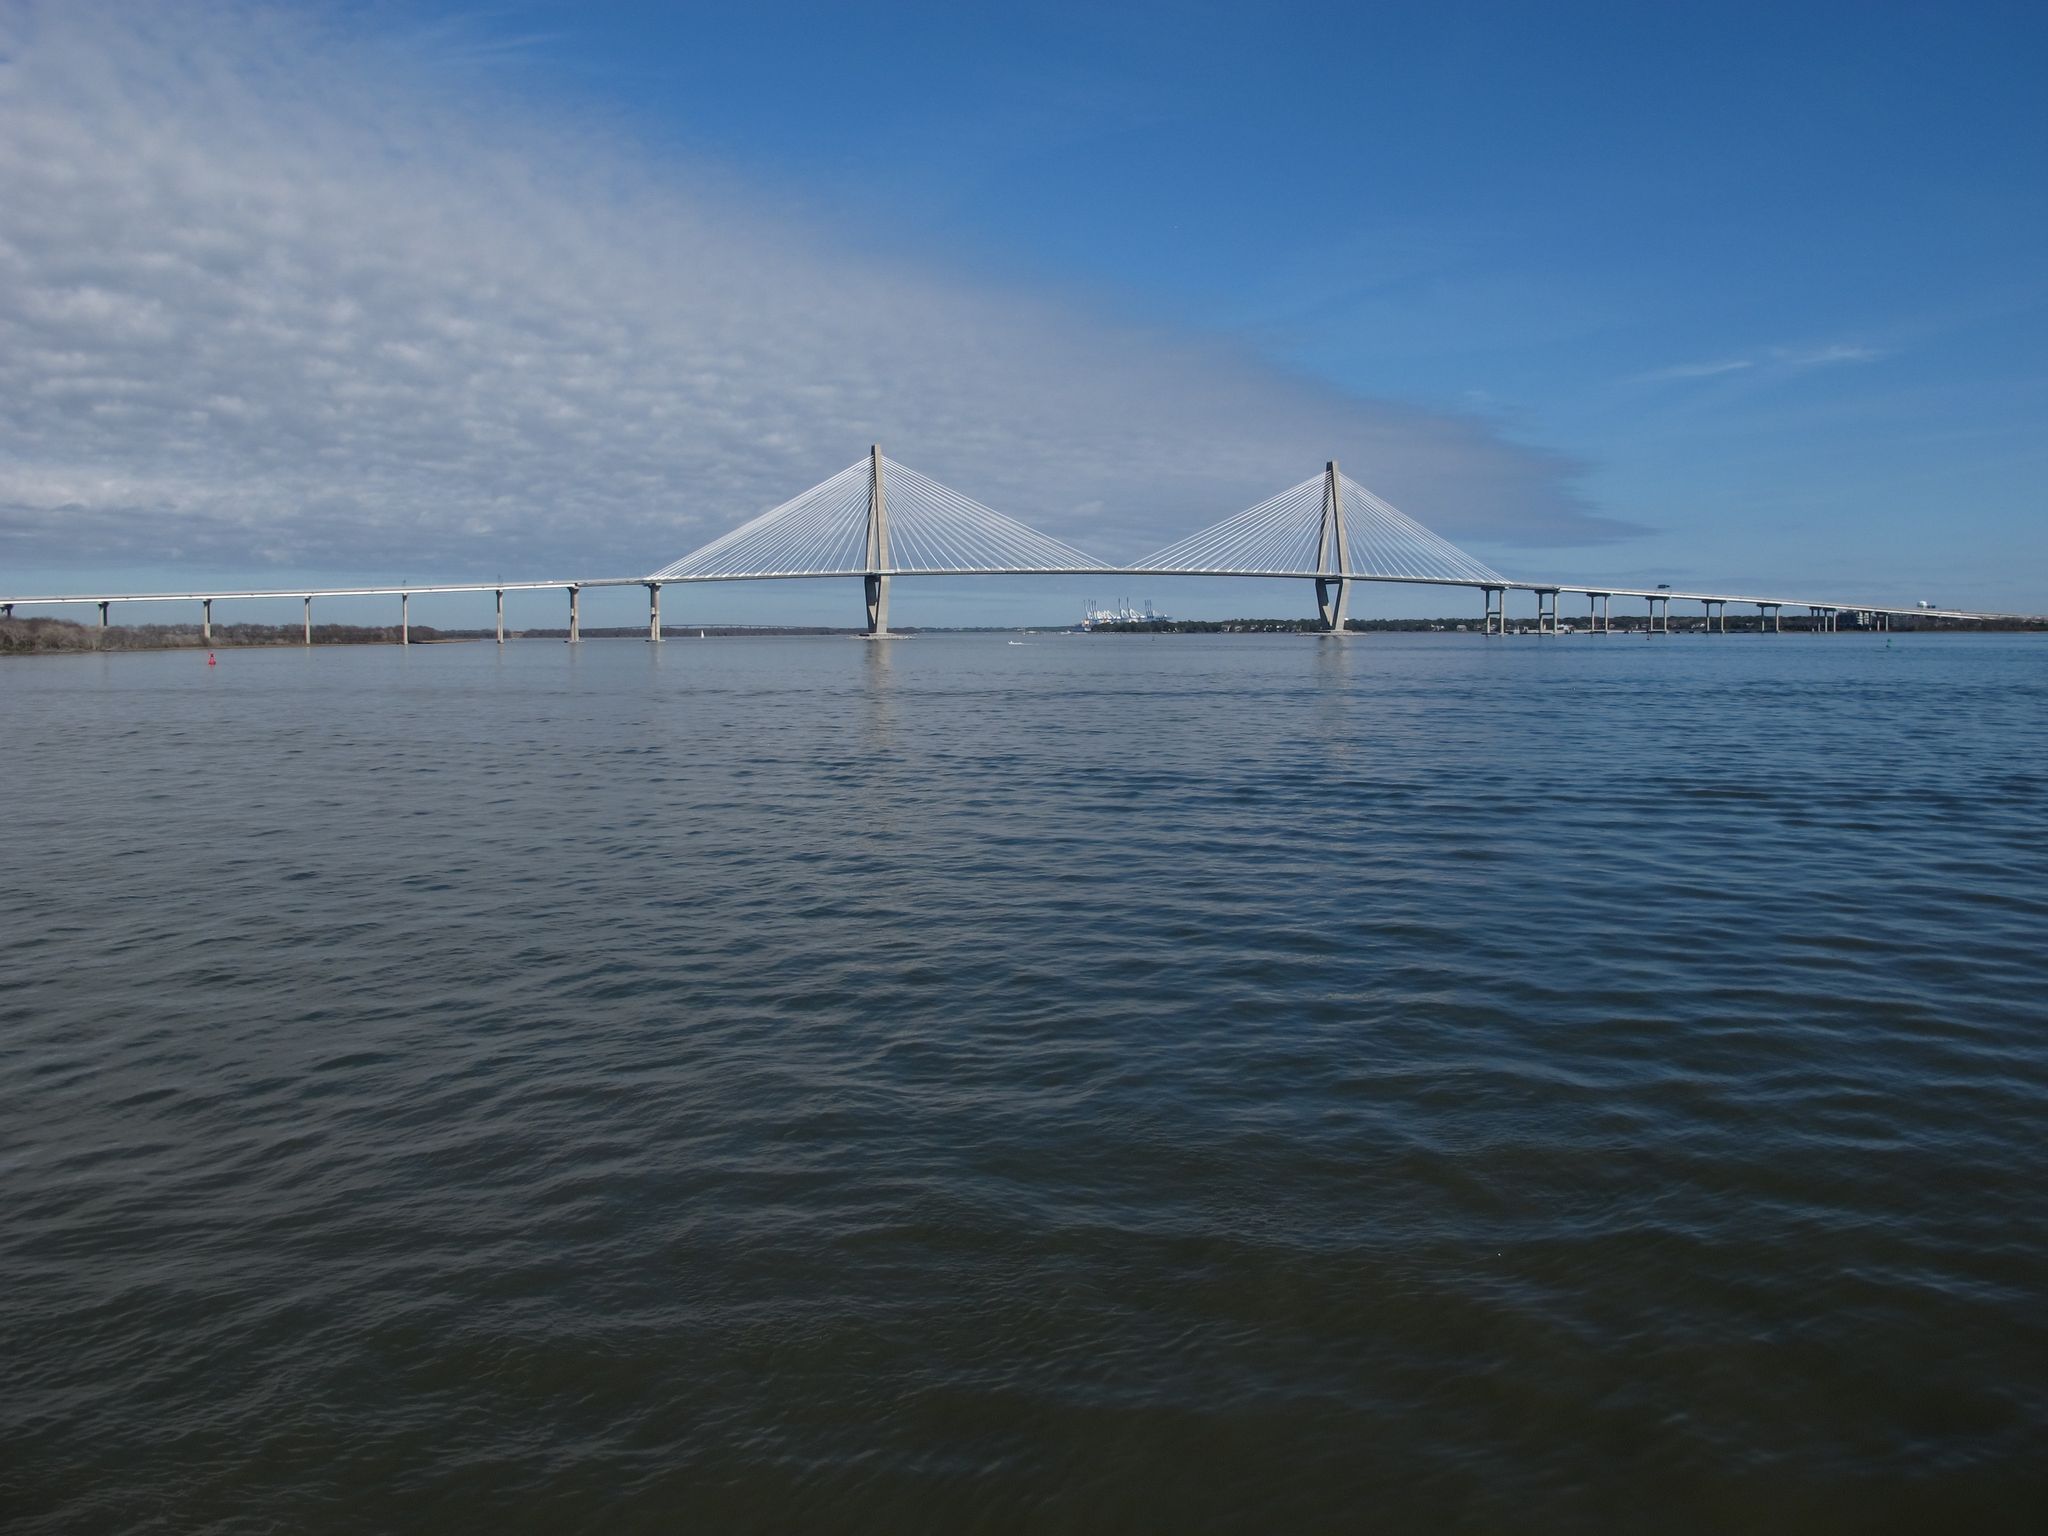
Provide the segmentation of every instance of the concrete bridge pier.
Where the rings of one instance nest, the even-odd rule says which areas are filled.
[[[1486,636],[1505,635],[1504,588],[1488,586],[1481,589],[1485,605],[1483,631]]]
[[[1537,615],[1536,626],[1538,634],[1559,634],[1557,610],[1558,591],[1554,590],[1537,589],[1534,594],[1537,602]]]
[[[409,593],[401,593],[401,645],[409,646]]]
[[[12,620],[13,616],[14,605],[10,603],[0,604],[0,619]]]
[[[1346,580],[1329,581],[1318,579],[1315,583],[1319,619],[1325,632],[1340,634],[1347,633],[1348,611],[1351,583]]]
[[[496,623],[496,644],[502,646],[505,642],[504,611],[504,592],[501,587],[495,591]]]
[[[883,459],[878,445],[872,445],[870,459],[871,477],[865,548],[867,573],[864,578],[867,635],[878,638],[888,636],[889,577],[886,573],[890,567],[889,535]]]
[[[662,639],[660,609],[660,597],[661,583],[650,581],[647,585],[650,605],[649,612],[649,633],[648,638],[651,643],[659,643]]]
[[[580,643],[580,586],[573,584],[567,588],[569,600],[569,629],[567,641],[572,644]]]
[[[103,600],[98,603],[99,615],[99,627],[103,630],[109,627],[109,618],[110,602]]]
[[[312,595],[307,595],[303,600],[303,643],[307,646],[311,645],[311,625]]]
[[[202,643],[211,644],[212,598],[202,599]]]
[[[1346,634],[1351,583],[1340,574],[1349,570],[1348,536],[1341,497],[1341,481],[1337,461],[1327,461],[1315,569],[1332,571],[1331,578],[1318,577],[1314,583],[1319,621],[1325,633]]]

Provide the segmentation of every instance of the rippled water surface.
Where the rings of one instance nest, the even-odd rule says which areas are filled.
[[[2028,637],[1444,637],[1066,637],[545,644],[67,657],[0,664],[0,1518],[23,1530],[1936,1530],[2029,1529],[2048,1487],[2048,643]]]

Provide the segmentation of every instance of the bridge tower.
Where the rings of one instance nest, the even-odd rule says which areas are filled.
[[[868,635],[880,637],[888,635],[889,569],[889,535],[882,456],[878,444],[871,447],[871,478],[865,550],[866,569],[865,584]]]
[[[1315,582],[1319,615],[1325,632],[1345,634],[1351,582],[1341,574],[1350,570],[1348,540],[1341,496],[1341,484],[1337,461],[1331,460],[1326,467],[1322,520],[1319,532],[1316,569],[1339,573],[1336,579],[1318,578]]]

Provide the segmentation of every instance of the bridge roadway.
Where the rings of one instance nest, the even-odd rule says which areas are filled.
[[[409,639],[409,596],[416,594],[495,593],[499,638],[503,637],[503,594],[516,591],[556,590],[569,594],[571,638],[580,634],[580,590],[639,586],[650,591],[650,634],[658,636],[660,587],[730,581],[917,577],[1090,576],[1296,580],[1325,583],[1349,582],[1464,588],[1486,593],[1488,631],[1505,630],[1505,592],[1518,590],[1538,596],[1538,630],[1558,629],[1557,598],[1566,592],[1603,605],[1620,596],[1649,602],[1654,632],[1662,604],[1663,627],[1669,629],[1669,602],[1701,603],[1711,626],[1717,609],[1724,630],[1728,603],[1757,608],[1760,616],[1779,616],[1785,608],[1802,608],[1833,623],[1844,612],[1882,619],[1903,616],[1971,621],[2028,621],[2028,615],[1801,597],[1763,596],[1714,591],[1514,580],[1484,580],[1301,569],[1218,569],[1103,565],[1094,567],[1028,567],[890,568],[877,571],[783,571],[674,575],[657,580],[647,576],[263,589],[205,588],[181,591],[0,595],[0,617],[12,617],[15,607],[98,605],[103,628],[115,603],[199,602],[202,606],[202,628],[210,639],[213,601],[301,600],[309,643],[314,598],[400,596],[402,639]],[[1607,628],[1606,615],[1596,609],[1589,615],[1596,630]]]

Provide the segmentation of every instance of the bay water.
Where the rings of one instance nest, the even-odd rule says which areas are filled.
[[[15,1531],[2038,1530],[2048,1472],[2048,639],[1961,635],[1431,636],[1018,636],[612,641],[74,656],[0,664],[0,1522]]]

